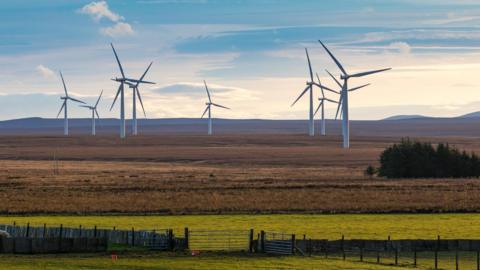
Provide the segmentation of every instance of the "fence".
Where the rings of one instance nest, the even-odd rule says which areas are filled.
[[[93,252],[106,251],[107,247],[107,239],[103,238],[0,238],[0,253],[29,254],[56,253],[75,252],[75,253],[88,252]]]
[[[189,231],[187,228],[185,231],[186,238],[188,239],[188,248],[192,250],[211,251],[252,251],[253,230],[195,230]]]
[[[290,255],[294,254],[296,245],[295,240],[295,235],[282,233],[272,232],[266,232],[262,231],[260,235],[261,250],[267,254],[282,255]]]
[[[13,238],[0,238],[0,252],[22,253],[67,252],[91,252],[105,250],[109,244],[119,244],[144,247],[154,250],[181,250],[186,249],[204,251],[241,251],[258,252],[275,255],[291,255],[295,254],[331,257],[335,257],[347,260],[364,261],[395,265],[411,265],[416,266],[422,264],[437,269],[441,267],[445,269],[447,264],[453,269],[458,269],[466,265],[480,270],[480,240],[474,239],[462,239],[446,240],[439,237],[435,240],[393,240],[389,238],[385,240],[345,239],[334,240],[318,239],[307,239],[305,235],[300,239],[296,239],[294,234],[261,231],[254,240],[254,230],[190,230],[186,227],[183,237],[175,235],[171,229],[153,230],[122,230],[93,227],[94,228],[66,228],[62,226],[56,227],[34,227],[28,226],[6,225],[0,225],[0,229],[8,232]]]
[[[33,227],[27,224],[27,226],[7,225],[0,225],[0,230],[3,230],[7,232],[14,238],[31,238],[35,239],[54,238],[67,238],[72,239],[83,238],[87,239],[98,238],[105,238],[111,244],[117,244],[135,246],[143,246],[158,250],[163,250],[171,247],[173,240],[173,234],[172,230],[165,229],[157,230],[134,230],[133,228],[130,230],[123,230],[100,228],[95,227],[91,228],[85,228],[81,226],[77,228],[70,228],[61,226],[57,227],[48,227],[45,225],[41,227]]]

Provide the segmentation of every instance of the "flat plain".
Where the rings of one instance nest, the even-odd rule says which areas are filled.
[[[165,134],[130,137],[123,141],[112,135],[106,136],[0,136],[0,212],[4,214],[98,214],[103,213],[132,214],[153,214],[312,213],[369,213],[476,212],[480,207],[480,182],[476,179],[387,179],[365,176],[363,172],[367,165],[378,166],[378,156],[385,147],[402,139],[398,137],[353,136],[351,150],[342,149],[339,136],[311,137],[300,134],[224,134],[211,136],[188,134]],[[461,149],[480,152],[480,141],[475,138],[461,137],[421,137],[422,141],[447,142]]]

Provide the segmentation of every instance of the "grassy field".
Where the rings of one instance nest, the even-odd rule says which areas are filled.
[[[234,269],[335,269],[341,270],[352,269],[374,270],[387,269],[413,269],[412,257],[399,257],[399,266],[394,266],[394,258],[382,258],[381,264],[377,264],[374,256],[364,258],[364,262],[360,262],[358,257],[351,257],[344,261],[338,257],[331,257],[326,259],[322,256],[306,256],[270,257],[262,255],[230,254],[201,254],[195,257],[184,254],[156,253],[148,253],[130,254],[120,254],[118,261],[112,261],[108,254],[86,255],[0,255],[0,268],[12,270],[101,270],[113,269],[117,270],[128,269],[142,270],[163,269],[181,270],[190,269],[206,270],[211,269],[227,270]],[[433,253],[419,253],[417,263],[417,269],[433,269]],[[475,254],[461,253],[459,265],[460,269],[476,269]],[[439,269],[455,269],[455,260],[453,254],[439,254]]]
[[[171,228],[180,234],[186,226],[191,230],[214,230],[223,229],[227,230],[250,229],[291,233],[295,233],[300,236],[304,234],[311,238],[324,239],[340,239],[342,234],[347,238],[386,239],[389,235],[394,239],[434,239],[439,235],[443,238],[465,238],[476,239],[480,238],[480,214],[355,214],[321,215],[277,214],[279,215],[196,215],[174,216],[0,216],[0,224],[11,224],[15,221],[19,225],[24,225],[28,222],[33,226],[43,226],[44,222],[51,226],[58,226],[62,224],[67,227],[92,227],[96,225],[100,227],[129,229],[133,227],[137,229],[158,229]]]
[[[476,179],[398,179],[392,180],[366,177],[363,172],[368,164],[377,164],[379,154],[385,147],[401,138],[366,137],[358,138],[350,150],[340,149],[338,138],[329,136],[312,138],[301,135],[261,135],[225,135],[212,137],[187,135],[140,136],[123,141],[112,137],[17,137],[0,136],[0,213],[34,214],[69,214],[130,213],[177,214],[308,213],[364,213],[477,212],[480,207],[480,181]],[[448,142],[462,149],[480,152],[479,140],[474,138],[423,138],[423,140]],[[58,168],[58,175],[53,169],[56,163]],[[54,151],[57,162],[53,161]]]

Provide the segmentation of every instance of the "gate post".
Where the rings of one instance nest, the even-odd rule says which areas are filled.
[[[252,229],[250,229],[249,236],[249,252],[252,253],[253,253],[253,244],[254,244],[253,240],[254,230]]]
[[[260,236],[262,237],[260,237],[261,241],[261,252],[265,252],[265,233],[262,229]]]
[[[292,240],[291,238],[292,244],[292,254],[295,254],[296,240],[295,234],[292,234]]]
[[[188,251],[189,247],[189,231],[188,227],[186,227],[184,232],[185,242],[185,249],[187,249]]]

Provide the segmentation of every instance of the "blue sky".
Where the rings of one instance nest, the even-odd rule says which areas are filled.
[[[21,0],[2,3],[0,10],[2,21],[0,25],[0,120],[32,116],[55,117],[61,104],[59,98],[63,91],[58,71],[63,72],[71,95],[92,103],[102,88],[106,96],[99,107],[102,117],[118,116],[117,108],[109,110],[117,85],[109,79],[120,75],[108,43],[114,42],[127,74],[138,78],[151,60],[155,62],[146,78],[158,84],[141,88],[148,117],[198,117],[202,112],[206,98],[202,84],[204,78],[210,84],[215,101],[231,107],[232,111],[214,111],[216,117],[246,118],[299,119],[307,117],[307,99],[290,108],[290,104],[305,86],[307,70],[304,48],[309,48],[314,68],[326,84],[334,86],[324,70],[328,69],[338,75],[338,71],[318,43],[319,38],[328,45],[349,70],[356,71],[392,66],[393,71],[350,82],[354,85],[373,83],[368,87],[352,94],[350,103],[352,119],[379,119],[396,114],[422,114],[438,116],[452,116],[479,110],[480,100],[479,84],[474,79],[480,70],[480,2],[464,0],[382,0],[302,1],[272,0],[139,0],[92,1],[70,0]],[[72,117],[88,117],[89,111],[70,105]],[[326,109],[329,116],[334,115],[335,105]],[[127,106],[132,101],[127,93]]]

